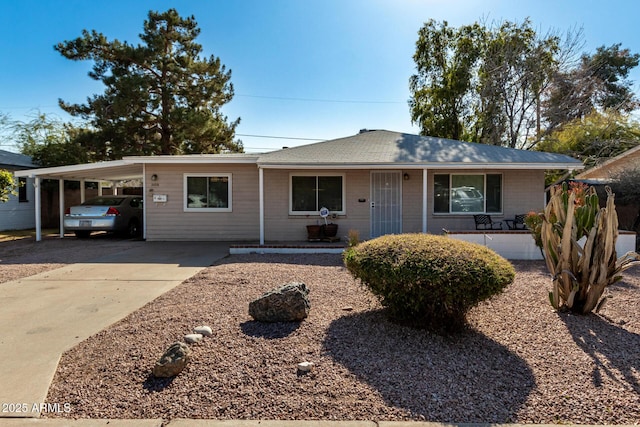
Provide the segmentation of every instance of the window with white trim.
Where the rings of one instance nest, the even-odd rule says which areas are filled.
[[[184,174],[184,210],[202,212],[202,211],[217,212],[232,212],[232,174]]]
[[[345,178],[344,174],[311,174],[298,173],[290,175],[290,215],[317,215],[322,207],[328,208],[331,213],[345,215],[344,199],[345,201]]]
[[[502,174],[434,174],[434,213],[502,213]]]

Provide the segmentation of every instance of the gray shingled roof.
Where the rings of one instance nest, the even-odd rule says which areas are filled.
[[[400,133],[383,130],[361,132],[354,136],[321,142],[272,152],[261,155],[257,163],[263,166],[276,165],[343,165],[392,165],[440,167],[483,165],[494,165],[519,164],[533,168],[581,168],[581,162],[568,156],[550,153],[514,149],[490,145],[464,142],[454,140]]]
[[[0,150],[0,168],[20,169],[37,168],[38,166],[33,163],[30,157],[25,155],[11,152],[3,150]]]

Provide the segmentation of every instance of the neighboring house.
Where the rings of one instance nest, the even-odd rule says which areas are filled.
[[[591,168],[579,174],[574,178],[577,180],[595,180],[605,182],[611,181],[614,176],[621,171],[627,169],[632,169],[640,167],[640,145],[635,147],[624,152],[619,155],[608,160],[597,166]]]
[[[632,170],[640,167],[640,145],[638,145],[602,163],[577,175],[574,179],[595,186],[601,196],[601,200],[605,200],[604,187],[612,182],[618,173],[624,170]],[[616,201],[619,224],[620,228],[626,230],[640,231],[640,200],[626,200],[623,203]],[[637,247],[640,247],[640,235],[638,239]],[[620,189],[620,193],[624,193],[624,189]]]
[[[441,234],[444,230],[475,230],[473,213],[489,213],[494,221],[501,221],[532,210],[538,211],[544,208],[544,171],[548,169],[572,170],[582,168],[581,162],[565,155],[529,151],[379,130],[361,132],[354,136],[260,154],[235,154],[129,157],[117,161],[45,169],[21,172],[21,176],[81,180],[115,180],[143,176],[145,203],[145,235],[148,241],[207,240],[269,242],[304,241],[307,237],[306,225],[325,223],[318,213],[323,206],[331,211],[328,220],[339,225],[338,236],[346,236],[349,230],[357,230],[363,240],[389,233],[426,232]]]
[[[5,230],[16,230],[33,228],[35,226],[34,207],[34,192],[33,179],[24,177],[18,179],[22,184],[18,191],[18,196],[10,196],[8,201],[4,203],[0,203],[0,231]],[[3,150],[0,150],[0,169],[2,169],[14,172],[21,170],[32,169],[36,167],[28,156]]]

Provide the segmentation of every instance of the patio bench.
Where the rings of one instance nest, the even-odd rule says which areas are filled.
[[[484,214],[475,214],[474,218],[476,230],[501,230],[502,226],[501,222],[497,222],[493,221],[490,215]]]
[[[503,221],[507,224],[508,229],[513,230],[524,230],[527,228],[525,222],[526,214],[518,214],[517,216],[516,214],[514,219],[508,219]]]

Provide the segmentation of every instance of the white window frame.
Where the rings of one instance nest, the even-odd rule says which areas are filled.
[[[322,177],[320,176],[338,177],[342,177],[342,210],[338,211],[330,211],[331,214],[342,215],[346,215],[346,173],[324,172],[291,172],[289,175],[289,196],[288,194],[289,202],[289,215],[294,216],[298,216],[319,215],[319,210],[315,211],[293,211],[293,193],[292,182],[294,176],[305,176]],[[316,205],[317,203],[317,191],[316,193]]]
[[[232,173],[183,173],[183,212],[232,212],[232,193],[233,195],[232,177]],[[215,208],[211,207],[201,208],[188,207],[188,178],[192,177],[222,178],[228,178],[228,207],[224,208]]]
[[[448,212],[433,212],[433,215],[469,215],[478,214],[501,215],[504,213],[504,173],[436,173],[434,175],[434,182],[435,180],[435,175],[449,175],[449,201]],[[451,185],[453,176],[483,176],[483,197],[484,206],[482,212],[453,212],[452,209]],[[499,175],[501,178],[501,198],[500,202],[501,210],[500,212],[487,212],[486,204],[487,202],[487,175]],[[435,206],[435,200],[432,200],[433,205]],[[435,196],[435,188],[434,190],[434,198]]]

